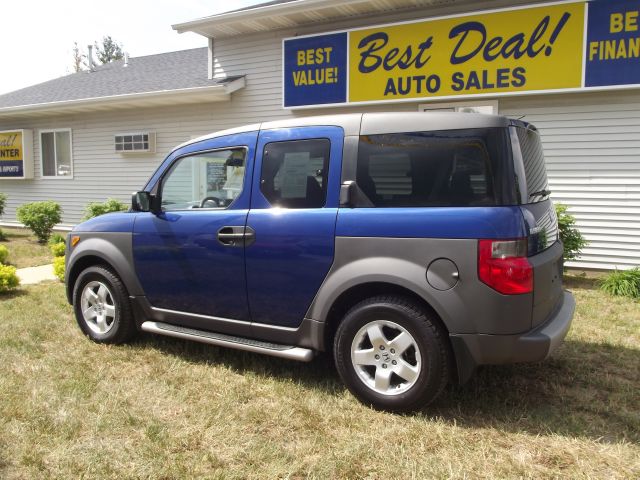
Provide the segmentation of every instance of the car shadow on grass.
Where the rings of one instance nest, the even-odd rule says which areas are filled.
[[[420,413],[426,417],[438,416],[459,426],[473,428],[495,428],[500,430],[538,435],[556,434],[565,436],[586,437],[596,441],[614,443],[623,441],[640,443],[640,410],[638,402],[638,386],[640,382],[640,351],[617,345],[600,344],[569,340],[550,359],[541,363],[482,367],[466,385],[449,387],[434,404]]]
[[[155,348],[167,354],[176,356],[194,363],[203,363],[222,366],[240,374],[249,373],[261,376],[295,382],[305,387],[317,389],[329,394],[336,394],[345,390],[329,355],[323,353],[318,355],[309,363],[295,361],[227,348],[144,333],[140,337],[137,343],[145,347]]]
[[[596,344],[570,340],[566,342],[552,358],[542,363],[482,367],[465,386],[449,386],[433,404],[412,415],[422,417],[427,421],[437,418],[464,428],[487,428],[538,435],[556,434],[566,436],[585,437],[596,441],[613,443],[624,441],[640,443],[640,413],[637,390],[640,383],[640,351],[615,345]],[[163,337],[144,335],[138,343],[144,348],[154,348],[192,362],[220,365],[242,374],[246,373],[294,382],[330,395],[343,394],[345,389],[328,354],[319,355],[309,364]]]

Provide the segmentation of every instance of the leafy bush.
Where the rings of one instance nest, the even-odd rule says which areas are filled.
[[[66,247],[65,243],[56,243],[51,245],[50,244],[50,249],[54,257],[61,257],[65,255],[65,251]]]
[[[576,220],[571,214],[567,213],[568,207],[562,204],[556,204],[555,207],[558,219],[559,231],[560,237],[564,245],[564,260],[571,260],[577,258],[581,253],[582,249],[589,244],[575,226]]]
[[[638,267],[633,269],[624,271],[617,271],[612,272],[602,281],[600,286],[602,290],[612,295],[623,296],[634,298],[640,298],[640,268]]]
[[[60,243],[65,243],[65,237],[62,235],[58,233],[53,233],[49,239],[48,241],[49,245],[52,245]]]
[[[85,209],[85,214],[82,220],[86,220],[108,213],[123,211],[128,210],[128,206],[118,200],[112,198],[108,198],[104,203],[96,202],[92,202],[87,205]]]
[[[63,256],[59,256],[53,259],[53,267],[54,273],[58,278],[60,281],[64,281],[65,275],[65,257]]]
[[[54,226],[61,221],[62,209],[58,203],[51,201],[44,201],[42,202],[34,202],[25,204],[18,207],[16,211],[18,220],[33,231],[40,243],[46,243],[50,236]]]
[[[9,254],[9,252],[6,246],[0,245],[0,264],[5,264]]]
[[[17,275],[15,267],[11,266],[0,265],[0,294],[16,288],[19,284],[19,279]]]

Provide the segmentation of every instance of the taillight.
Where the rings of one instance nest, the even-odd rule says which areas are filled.
[[[529,293],[533,291],[533,269],[527,258],[527,240],[523,238],[512,240],[479,240],[478,251],[478,275],[480,280],[487,285],[499,292],[508,295]]]

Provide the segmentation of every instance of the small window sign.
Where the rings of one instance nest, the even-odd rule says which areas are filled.
[[[135,133],[130,133],[116,134],[114,138],[115,150],[116,152],[124,154],[133,153],[155,153],[155,133],[151,132],[137,132]]]
[[[0,131],[0,179],[33,179],[33,155],[32,151],[33,143],[32,130],[22,130]]]

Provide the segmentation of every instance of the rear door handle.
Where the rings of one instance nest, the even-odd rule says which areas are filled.
[[[249,245],[255,241],[255,232],[251,227],[239,226],[226,226],[219,229],[217,235],[218,240],[222,245],[230,247],[240,247]]]

